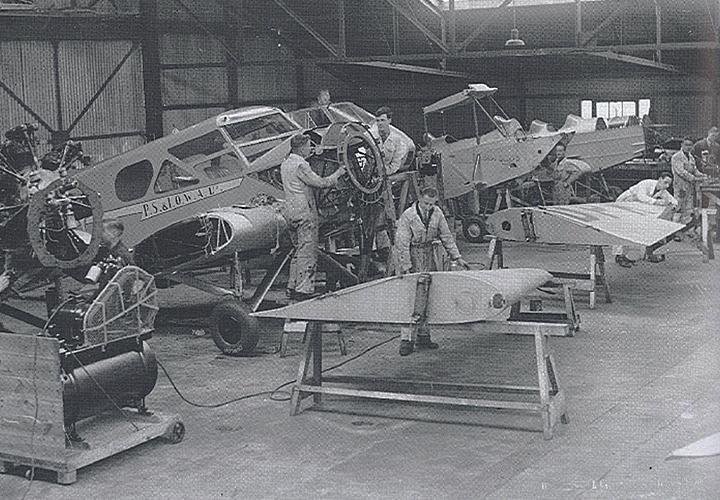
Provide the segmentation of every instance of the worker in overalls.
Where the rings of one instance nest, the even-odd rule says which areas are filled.
[[[297,134],[290,139],[291,152],[281,165],[281,175],[285,196],[285,205],[282,213],[290,228],[295,249],[290,265],[290,274],[287,288],[291,299],[304,300],[314,295],[315,290],[314,279],[318,260],[319,218],[313,189],[328,188],[337,184],[338,180],[346,171],[344,165],[326,177],[321,177],[313,171],[306,159],[311,156],[312,148],[309,135]]]
[[[443,271],[443,249],[455,265],[469,270],[468,265],[462,258],[442,210],[436,206],[438,199],[438,191],[433,188],[424,188],[421,193],[419,200],[403,212],[398,221],[395,242],[395,249],[398,269],[401,274],[413,272]],[[413,352],[414,348],[437,349],[439,345],[431,341],[430,333],[427,323],[410,327],[401,327],[400,356],[406,356]]]

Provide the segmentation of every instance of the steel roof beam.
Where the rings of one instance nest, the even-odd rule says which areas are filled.
[[[338,59],[340,56],[337,46],[331,43],[314,28],[303,18],[290,8],[284,0],[274,0],[275,3],[290,17],[314,38],[329,52]]]
[[[585,52],[589,55],[622,62],[659,69],[674,73],[680,73],[679,69],[675,66],[658,62],[653,60],[625,54],[621,54],[610,51],[605,52]]]
[[[589,42],[593,40],[605,29],[619,16],[625,11],[626,5],[625,1],[621,1],[609,15],[597,26],[591,31],[583,35],[582,39],[581,46],[586,46]]]
[[[406,4],[398,0],[385,0],[385,2],[396,9],[401,15],[407,19],[431,41],[441,49],[446,54],[450,52],[450,50],[446,43],[445,43],[417,18],[413,12],[407,8]]]
[[[501,12],[503,8],[510,4],[511,0],[503,0],[499,5],[488,12],[486,17],[460,45],[459,44],[458,50],[465,51],[471,42],[477,38],[490,23],[494,21]]]

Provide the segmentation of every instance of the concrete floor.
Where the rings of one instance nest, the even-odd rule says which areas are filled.
[[[582,320],[581,331],[573,338],[551,338],[563,389],[568,393],[570,424],[559,426],[552,441],[541,438],[539,418],[503,412],[469,411],[332,399],[327,405],[344,413],[308,411],[290,418],[288,403],[258,397],[217,409],[202,409],[183,404],[162,374],[148,404],[160,412],[181,414],[188,430],[184,442],[175,446],[155,440],[81,470],[76,485],[60,486],[43,476],[33,482],[27,498],[67,499],[74,498],[408,498],[717,498],[720,490],[720,457],[665,460],[675,449],[720,430],[720,341],[718,315],[720,300],[719,262],[702,263],[701,253],[687,243],[671,243],[666,263],[642,263],[628,270],[608,265],[614,302],[589,311],[586,297],[576,297]],[[296,340],[287,359],[272,354],[279,330],[275,330],[259,346],[266,353],[252,358],[231,358],[221,355],[200,325],[159,326],[151,345],[187,397],[198,402],[210,403],[271,388],[295,377],[300,344]],[[441,349],[400,358],[394,341],[339,369],[342,373],[451,381],[532,381],[533,353],[529,337],[481,336],[459,328],[434,332]],[[586,252],[577,249],[507,245],[507,266],[581,270],[586,266]],[[0,498],[21,498],[29,482],[18,476],[0,475]],[[350,355],[392,335],[354,331],[350,343]],[[335,339],[328,335],[325,341],[326,366],[342,361]],[[465,245],[464,252],[469,261],[484,261],[486,247]],[[184,298],[193,303],[201,297]]]

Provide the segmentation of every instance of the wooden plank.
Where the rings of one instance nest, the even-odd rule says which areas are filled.
[[[0,430],[9,427],[16,429],[22,428],[18,420],[27,420],[30,424],[35,418],[35,400],[32,394],[23,395],[7,394],[3,394],[0,398]],[[62,422],[63,410],[61,398],[50,397],[52,398],[38,399],[38,413],[37,420],[43,422],[49,422],[57,426],[58,422]]]
[[[47,380],[52,378],[59,380],[61,371],[58,357],[57,361],[47,357],[34,359],[32,356],[27,357],[17,356],[0,359],[0,376],[19,376],[26,373],[26,378],[31,378],[34,370],[36,373],[36,379],[43,378]],[[2,348],[0,343],[0,349]]]
[[[46,398],[52,395],[61,395],[62,391],[61,386],[56,379],[51,380],[38,378],[33,382],[32,378],[3,375],[0,374],[0,401],[2,401],[4,395],[11,394],[30,394],[34,395],[36,391],[39,397]]]
[[[370,377],[339,375],[323,377],[323,383],[330,383],[369,384],[398,385],[418,387],[432,390],[436,389],[453,390],[469,390],[493,392],[535,393],[539,391],[539,387],[535,386],[523,386],[499,384],[489,384],[457,383],[426,381],[398,379],[393,379],[378,377]]]
[[[145,416],[126,411],[127,420],[118,414],[106,413],[97,418],[89,425],[93,429],[77,430],[90,445],[90,449],[81,449],[73,450],[67,461],[67,469],[78,469],[167,434],[180,419],[177,415],[166,415],[159,413]],[[130,421],[137,426],[137,430],[131,427]]]
[[[39,468],[54,470],[64,469],[66,461],[66,452],[64,449],[36,446],[34,449],[35,458],[29,453],[11,453],[0,450],[0,460],[9,462],[15,465],[34,465]]]
[[[60,376],[59,342],[54,338],[47,338],[30,335],[0,334],[0,452],[8,454],[23,455],[56,459],[65,456],[65,436],[63,416],[62,384]]]
[[[559,324],[551,323],[523,322],[521,321],[486,321],[479,323],[475,323],[471,325],[472,331],[476,333],[492,333],[522,335],[534,335],[537,333],[547,336],[570,336],[570,326],[566,323]]]
[[[36,348],[38,358],[53,358],[57,357],[59,350],[59,343],[57,339],[48,337],[41,337],[33,335],[28,335],[8,333],[0,333],[0,345],[2,348],[0,351],[0,364],[4,360],[19,356],[28,357],[33,358]]]
[[[430,404],[440,404],[454,406],[467,406],[485,408],[508,409],[523,411],[540,411],[541,407],[536,403],[530,403],[511,401],[503,401],[443,396],[422,395],[394,392],[372,391],[321,386],[315,386],[303,384],[298,387],[301,392],[308,392],[333,395],[375,399],[425,403]]]

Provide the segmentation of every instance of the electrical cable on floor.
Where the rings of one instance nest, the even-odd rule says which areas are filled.
[[[174,390],[183,401],[192,406],[202,408],[218,408],[244,400],[265,395],[268,395],[272,401],[288,401],[290,398],[288,391],[281,391],[283,388],[296,382],[295,378],[278,386],[272,390],[267,390],[248,394],[231,399],[223,402],[215,403],[199,403],[189,400],[179,389],[167,370],[159,360],[157,360],[158,365],[164,373]],[[399,338],[399,334],[371,346],[367,348],[355,355],[337,364],[322,370],[322,374],[335,369],[357,359],[371,351],[395,340]],[[280,392],[288,396],[282,398],[274,397]]]

